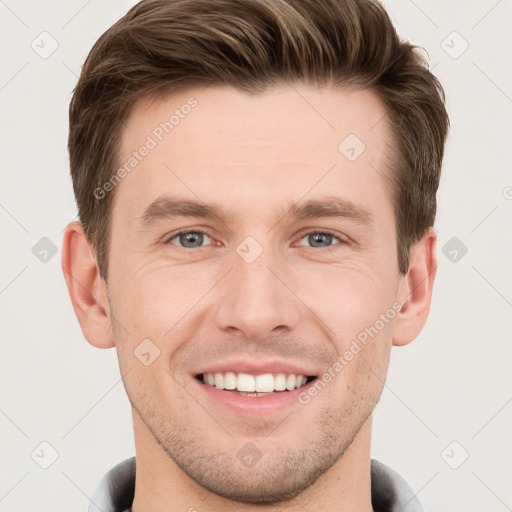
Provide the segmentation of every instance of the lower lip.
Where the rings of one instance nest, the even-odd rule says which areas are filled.
[[[241,395],[235,392],[218,389],[203,383],[194,377],[193,379],[200,388],[209,398],[225,408],[239,415],[250,416],[257,416],[268,415],[281,412],[299,402],[298,398],[300,394],[308,390],[310,386],[315,384],[316,379],[302,387],[291,391],[275,392],[265,396],[254,397]]]

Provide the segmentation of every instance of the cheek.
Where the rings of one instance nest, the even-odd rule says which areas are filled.
[[[356,263],[339,265],[319,266],[308,271],[297,269],[297,274],[294,278],[298,284],[295,289],[298,296],[324,321],[330,332],[330,336],[338,336],[345,340],[348,336],[354,336],[376,321],[381,313],[385,313],[391,306],[395,298],[397,285],[396,280],[391,279],[392,273],[386,271],[375,264],[361,262]]]
[[[176,266],[172,266],[167,262],[158,261],[152,262],[145,261],[137,266],[133,266],[121,274],[121,269],[118,269],[118,279],[112,287],[112,298],[114,302],[117,318],[127,326],[127,330],[138,335],[160,337],[164,336],[168,331],[206,291],[208,284],[194,270]]]
[[[161,386],[168,387],[172,365],[177,350],[186,345],[187,340],[192,338],[199,322],[199,317],[208,305],[207,301],[200,301],[213,285],[198,273],[186,272],[176,267],[164,267],[160,266],[146,266],[144,273],[140,271],[122,281],[123,287],[116,290],[114,306],[116,318],[115,336],[120,365],[125,374],[130,373],[129,379],[135,397],[143,389],[156,389]]]
[[[349,400],[355,404],[368,404],[371,408],[376,403],[382,391],[385,382],[390,355],[392,332],[392,326],[388,326],[373,337],[369,336],[364,343],[355,338],[339,347],[340,355],[339,360],[343,369],[338,372],[339,378],[337,384],[338,392],[347,396]]]

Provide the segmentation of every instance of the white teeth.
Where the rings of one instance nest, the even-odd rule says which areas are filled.
[[[240,391],[251,392],[255,392],[255,380],[254,376],[247,374],[239,373],[237,379],[237,389]]]
[[[224,375],[221,373],[215,373],[214,376],[215,387],[219,388],[220,389],[224,389]]]
[[[286,388],[286,376],[283,374],[277,374],[274,379],[274,389],[277,391],[284,391]]]
[[[231,390],[236,389],[237,385],[237,379],[236,375],[232,372],[226,372],[224,375],[224,389]]]
[[[219,389],[233,390],[237,390],[244,393],[255,393],[250,396],[260,396],[260,394],[271,393],[275,391],[289,391],[300,388],[306,384],[307,378],[305,375],[300,375],[290,374],[286,375],[282,373],[276,374],[267,373],[256,376],[244,373],[236,373],[229,371],[227,372],[220,372],[203,374],[203,383]]]
[[[274,392],[274,378],[272,374],[264,374],[262,375],[258,375],[255,380],[256,380],[255,385],[255,391],[260,392]]]

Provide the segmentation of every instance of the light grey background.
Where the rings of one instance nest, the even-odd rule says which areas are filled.
[[[375,411],[372,456],[389,465],[404,476],[429,512],[447,511],[488,512],[512,510],[512,342],[510,333],[512,305],[512,68],[512,0],[453,1],[391,0],[385,2],[400,34],[427,49],[432,67],[446,89],[452,125],[441,182],[436,229],[439,233],[438,268],[430,317],[421,335],[410,346],[393,348],[387,383]],[[0,382],[0,511],[21,512],[85,511],[90,497],[101,476],[116,463],[134,453],[130,408],[119,374],[115,349],[99,350],[85,342],[71,305],[59,263],[63,229],[76,215],[67,157],[67,108],[84,59],[95,40],[135,2],[123,1],[76,0],[67,2],[0,0],[0,50],[1,160],[0,217],[2,237],[0,284],[1,330]],[[47,251],[45,236],[55,245],[56,254]],[[46,470],[39,466],[52,463],[53,449],[59,456]],[[59,47],[50,55],[43,54],[51,50],[55,40]],[[462,256],[461,243],[468,249]]]

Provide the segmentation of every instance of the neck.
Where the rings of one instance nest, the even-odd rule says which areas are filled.
[[[274,512],[286,510],[288,512],[302,512],[306,510],[315,510],[321,512],[347,511],[354,512],[373,512],[371,501],[370,452],[372,415],[364,423],[352,443],[339,460],[314,483],[295,498],[275,505],[250,504],[232,501],[210,492],[201,486],[182,471],[159,445],[143,423],[137,413],[133,412],[136,455],[136,483],[132,512],[214,512],[220,510],[227,512]]]

